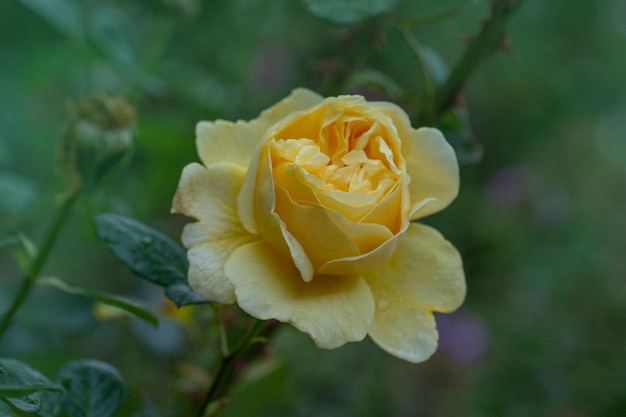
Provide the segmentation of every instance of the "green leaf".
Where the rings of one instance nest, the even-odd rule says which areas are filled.
[[[0,173],[0,194],[3,198],[0,198],[0,212],[4,212],[13,216],[20,216],[29,211],[33,207],[37,197],[37,188],[35,183],[25,178],[13,173],[5,171]]]
[[[64,393],[60,392],[46,391],[40,392],[42,399],[42,408],[37,415],[40,417],[57,417],[63,412]]]
[[[69,294],[77,295],[87,297],[93,299],[102,303],[114,306],[123,310],[155,326],[158,326],[158,318],[149,310],[133,301],[123,297],[103,292],[72,286],[55,277],[46,277],[39,280],[39,284],[53,286]]]
[[[42,398],[38,391],[61,391],[64,389],[59,385],[54,383],[37,371],[22,362],[8,358],[0,358],[0,398],[14,409],[29,413],[35,413],[40,411],[42,407]]]
[[[38,391],[46,390],[57,391],[62,391],[62,387],[51,381],[40,373],[22,362],[8,358],[0,358],[0,397],[17,396],[24,395]]]
[[[10,404],[14,408],[21,411],[32,414],[36,413],[40,411],[42,407],[42,401],[40,393],[33,393],[25,396],[21,398],[8,398],[6,399]]]
[[[20,267],[30,276],[30,269],[32,261],[35,259],[38,250],[35,244],[25,235],[19,232],[16,237],[18,241],[19,245],[16,251],[16,259]]]
[[[20,0],[20,2],[33,11],[38,14],[52,26],[63,34],[70,36],[75,36],[81,31],[80,22],[80,14],[79,3],[75,0]]]
[[[462,11],[469,8],[474,7],[480,6],[483,0],[471,0],[466,2],[459,6],[446,10],[436,12],[426,15],[417,16],[413,17],[401,18],[398,22],[403,25],[414,26],[423,24],[428,23],[433,23],[450,18],[458,14]]]
[[[429,47],[422,46],[420,50],[420,60],[425,67],[426,70],[436,85],[442,84],[446,79],[449,73],[449,69],[444,61],[438,53]]]
[[[305,5],[312,14],[332,21],[337,23],[348,24],[352,24],[388,11],[395,6],[396,0],[303,0]]]
[[[180,306],[207,303],[209,302],[202,297],[196,293],[190,288],[188,283],[186,282],[176,283],[172,284],[165,287],[165,295],[171,300],[175,302],[177,306]]]
[[[188,264],[184,249],[167,236],[135,220],[116,214],[107,213],[94,216],[94,222],[98,238],[106,243],[116,257],[131,268],[139,277],[164,287],[166,296],[179,306],[209,302],[189,288],[187,277]]]
[[[104,362],[93,360],[81,360],[68,363],[59,371],[58,381],[66,390],[64,408],[70,417],[109,417],[113,416],[126,395],[126,385],[120,373],[112,366]]]
[[[7,404],[0,400],[0,417],[13,417],[13,415],[10,408]]]
[[[0,249],[6,248],[9,247],[20,246],[21,242],[17,235],[9,235],[0,239]]]
[[[478,163],[482,159],[483,151],[481,144],[475,138],[471,129],[469,114],[468,110],[464,106],[458,105],[447,111],[439,120],[438,127],[455,150],[460,165],[469,165]]]

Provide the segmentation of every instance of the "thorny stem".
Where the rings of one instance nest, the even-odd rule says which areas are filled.
[[[207,407],[213,402],[220,399],[227,391],[234,378],[233,368],[237,361],[246,351],[254,341],[262,329],[265,322],[261,320],[255,320],[254,324],[250,328],[247,333],[243,335],[231,352],[223,352],[216,374],[201,406],[196,417],[202,417],[206,415]],[[222,340],[222,347],[227,346]]]
[[[449,108],[453,105],[456,97],[479,63],[495,49],[501,41],[505,30],[506,24],[512,13],[525,0],[492,0],[491,13],[489,17],[486,21],[480,33],[474,38],[470,42],[464,53],[443,84],[437,89],[435,97],[435,111],[437,115],[441,115]]]
[[[7,311],[2,316],[0,320],[0,340],[9,327],[14,316],[21,306],[31,293],[39,278],[39,275],[47,259],[59,233],[68,217],[75,203],[80,195],[80,189],[77,189],[70,194],[64,197],[63,203],[59,208],[47,229],[36,255],[28,267],[24,274],[21,284]]]

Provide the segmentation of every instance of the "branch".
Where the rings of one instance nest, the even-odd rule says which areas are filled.
[[[441,115],[454,104],[455,99],[480,62],[498,48],[501,41],[502,41],[507,21],[518,6],[522,4],[524,0],[492,0],[491,13],[485,22],[481,32],[471,40],[463,55],[448,76],[445,82],[437,88],[435,99],[435,108],[436,114]]]

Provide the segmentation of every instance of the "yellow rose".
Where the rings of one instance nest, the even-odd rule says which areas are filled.
[[[432,312],[450,312],[461,304],[466,290],[460,255],[435,229],[411,221],[444,209],[458,193],[458,164],[453,150],[438,130],[429,128],[413,129],[405,112],[393,103],[369,102],[359,96],[322,97],[306,89],[296,89],[291,95],[249,122],[200,122],[197,127],[197,146],[202,165],[193,163],[184,168],[172,210],[197,219],[183,230],[182,241],[188,249],[190,285],[203,296],[221,303],[237,302],[242,309],[259,319],[275,319],[289,323],[309,334],[320,348],[336,348],[347,342],[362,340],[367,334],[384,350],[408,361],[421,362],[435,351],[438,337]]]

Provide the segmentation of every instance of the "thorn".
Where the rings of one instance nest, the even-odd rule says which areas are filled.
[[[513,47],[509,36],[507,33],[503,33],[498,42],[495,48],[496,51],[501,51],[510,55],[514,54],[513,53]]]
[[[461,88],[455,95],[452,100],[451,107],[463,106],[465,102],[464,97],[464,92]]]
[[[476,36],[474,35],[469,34],[465,34],[460,36],[461,41],[465,44],[468,45],[474,40]]]
[[[373,35],[372,43],[374,47],[378,49],[383,47],[385,46],[387,42],[387,38],[385,33],[381,30],[376,30]]]
[[[333,69],[334,65],[334,63],[332,59],[320,59],[314,62],[314,67],[315,71],[325,76],[331,73]]]

